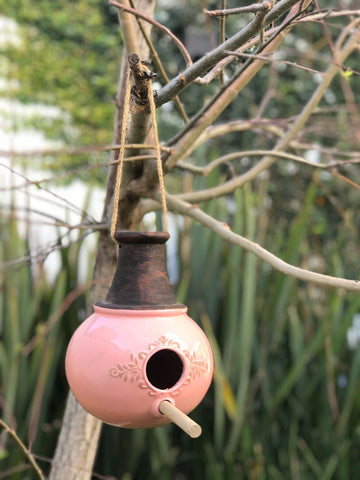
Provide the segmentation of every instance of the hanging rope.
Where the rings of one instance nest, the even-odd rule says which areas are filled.
[[[122,126],[121,133],[121,137],[118,161],[119,161],[117,172],[114,196],[113,212],[111,222],[111,236],[115,241],[115,233],[117,225],[121,184],[123,170],[127,125],[130,107],[131,84],[130,80],[131,72],[130,70],[126,83],[126,88]],[[166,200],[166,195],[161,156],[161,147],[159,142],[157,125],[156,120],[156,108],[154,100],[152,84],[151,79],[148,83],[148,97],[150,108],[151,119],[154,133],[154,137],[157,165],[157,170],[159,181],[163,214],[163,225],[164,231],[168,231],[167,211]]]
[[[159,141],[158,134],[156,118],[156,108],[153,93],[152,83],[150,80],[148,94],[149,92],[149,100],[151,115],[152,122],[154,133],[155,144],[156,148],[157,166],[157,170],[158,174],[161,197],[161,201],[163,213],[163,223],[164,231],[168,231],[167,210],[166,199],[166,195],[161,156],[161,149]]]
[[[114,196],[113,210],[111,222],[111,236],[115,241],[115,233],[117,224],[118,214],[120,195],[120,190],[122,178],[123,167],[126,136],[127,124],[130,106],[131,83],[130,80],[130,70],[126,80],[126,86],[123,117],[121,133],[121,139],[120,144],[119,155],[118,159],[119,163],[117,170],[116,183],[115,185]]]

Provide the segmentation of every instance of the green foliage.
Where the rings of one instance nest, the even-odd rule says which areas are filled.
[[[82,290],[78,294],[75,289],[77,281],[77,264],[79,244],[74,244],[62,250],[62,267],[53,285],[49,284],[40,262],[29,265],[10,265],[11,261],[29,255],[29,243],[19,235],[17,221],[2,214],[2,226],[3,233],[0,248],[0,263],[9,265],[0,272],[0,409],[2,419],[15,430],[24,443],[32,446],[32,450],[48,459],[52,457],[60,427],[64,404],[68,389],[63,367],[66,346],[85,308],[85,300]],[[2,441],[0,447],[0,472],[5,473],[15,467],[20,472],[28,469],[23,454],[13,440],[0,432]],[[14,480],[25,478],[24,473],[5,476]],[[26,471],[26,478],[32,478],[31,474]],[[47,462],[42,467],[47,470]]]
[[[216,363],[215,380],[207,396],[192,416],[203,426],[203,436],[197,441],[189,439],[173,425],[151,430],[127,431],[104,425],[95,471],[121,479],[176,479],[323,480],[330,479],[353,480],[360,469],[359,395],[360,352],[347,349],[346,335],[354,314],[360,310],[360,301],[357,295],[307,285],[274,271],[248,253],[226,243],[201,225],[185,226],[179,244],[181,274],[177,288],[177,300],[189,305],[189,314],[203,326],[212,344]],[[80,0],[76,2],[40,1],[35,5],[25,0],[16,3],[0,0],[3,13],[19,22],[22,44],[2,50],[0,59],[8,58],[8,77],[17,81],[6,93],[24,103],[34,102],[59,107],[62,114],[49,119],[36,116],[17,126],[37,124],[49,136],[73,144],[108,144],[112,137],[113,98],[118,77],[120,36],[115,15],[104,2]],[[60,311],[77,285],[78,245],[62,249],[62,268],[54,285],[49,285],[43,273],[36,276],[30,267],[6,270],[1,277],[0,304],[0,395],[2,415],[36,454],[52,458],[67,391],[63,363],[67,341],[84,311],[85,299],[81,295],[60,315]],[[305,167],[278,160],[270,173],[226,198],[212,201],[202,207],[207,213],[229,224],[233,231],[255,241],[288,262],[337,276],[356,277],[359,271],[358,242],[357,191],[325,174],[313,174]],[[298,114],[316,86],[316,75],[288,66],[275,72],[269,64],[223,114],[219,120],[254,118],[272,80],[277,85],[261,117],[283,127],[285,118]],[[336,145],[344,151],[354,147],[348,109],[341,107],[330,110],[325,98],[303,133],[302,141],[314,140],[322,147]],[[213,140],[192,155],[199,165],[235,149],[273,148],[275,135],[251,130]],[[306,43],[300,48],[295,34],[284,43],[290,56],[311,69],[324,69],[331,56],[320,24],[304,26]],[[30,246],[19,236],[15,219],[2,224],[1,262],[27,254]],[[209,176],[193,179],[194,189],[210,188],[246,171],[252,159],[213,171]],[[199,4],[193,1],[184,18],[183,8],[168,7],[167,26],[185,40],[184,22],[203,26],[204,19],[194,14]],[[204,88],[194,84],[180,95],[189,113],[194,114],[213,94],[219,83]],[[24,466],[24,458],[11,439],[1,435],[1,472]],[[168,59],[167,70],[173,76],[184,66],[168,39],[155,31],[154,37],[161,59]],[[162,140],[178,132],[182,125],[172,108],[159,114]],[[65,157],[47,160],[58,168],[107,161],[107,157],[95,153],[88,157]],[[343,103],[343,80],[354,86],[355,75],[336,78],[329,97]],[[171,191],[181,191],[183,174],[178,171],[167,181]],[[13,480],[24,480],[21,472],[7,476]],[[334,31],[343,27],[342,20],[333,20]],[[238,28],[236,18],[229,25],[231,32]],[[357,67],[353,56],[348,64]],[[309,42],[315,47],[309,54]],[[32,478],[29,469],[25,478]]]
[[[69,2],[43,0],[36,3],[36,9],[33,3],[26,0],[11,2],[0,0],[0,7],[2,14],[15,20],[19,27],[17,33],[19,40],[0,46],[0,60],[6,67],[2,74],[9,83],[4,92],[6,96],[24,104],[57,107],[58,111],[49,115],[43,108],[34,108],[32,114],[27,116],[26,120],[11,113],[10,124],[12,129],[34,127],[44,132],[48,138],[59,140],[71,145],[106,145],[111,143],[114,112],[113,100],[116,92],[121,54],[121,33],[119,29],[116,12],[108,7],[107,2],[98,0]],[[85,157],[64,157],[59,165],[63,167],[80,165],[89,159]],[[103,159],[101,155],[93,155],[92,160],[100,164]]]
[[[360,406],[357,400],[359,389],[359,352],[347,349],[346,333],[360,307],[358,295],[323,289],[311,284],[305,284],[271,270],[252,255],[225,243],[210,231],[198,224],[181,233],[179,248],[181,252],[181,273],[176,298],[189,306],[189,313],[205,329],[213,348],[216,368],[213,385],[203,402],[191,415],[203,426],[203,436],[197,441],[189,439],[173,425],[149,431],[128,431],[105,426],[95,471],[120,478],[175,479],[205,478],[210,480],[267,479],[355,479],[359,467],[360,436],[356,420]],[[258,242],[286,261],[303,266],[316,261],[319,268],[333,275],[348,274],[342,252],[348,249],[354,240],[348,235],[341,236],[335,246],[332,240],[332,218],[325,209],[320,210],[316,200],[321,193],[319,186],[310,179],[306,191],[296,193],[301,206],[288,222],[288,230],[281,229],[282,215],[268,202],[267,193],[272,177],[257,181],[252,188],[248,185],[226,201],[210,201],[205,212],[232,225],[232,230]],[[207,188],[221,183],[222,177],[215,173],[199,181],[198,187]],[[315,237],[322,239],[322,249],[314,249]],[[320,235],[313,230],[320,220],[324,231]],[[191,252],[181,246],[191,244]]]
[[[133,431],[104,426],[95,469],[97,473],[123,479],[237,479],[353,479],[359,467],[360,438],[357,423],[360,405],[357,399],[359,390],[360,354],[347,348],[346,335],[353,317],[360,309],[359,296],[305,284],[273,271],[250,254],[225,243],[210,231],[198,224],[180,231],[179,247],[181,275],[177,287],[177,298],[188,305],[190,315],[199,322],[208,335],[214,352],[216,368],[213,385],[202,403],[191,415],[203,426],[203,436],[194,442],[173,426]],[[7,269],[1,277],[0,364],[2,417],[15,428],[25,444],[30,441],[34,454],[52,458],[67,391],[63,362],[67,343],[85,308],[84,296],[67,297],[76,288],[79,245],[62,249],[62,268],[53,286],[49,285],[43,274],[35,276],[30,267]],[[271,205],[267,197],[272,178],[264,177],[226,200],[209,202],[205,211],[232,225],[234,231],[264,245],[284,260],[305,266],[317,259],[317,265],[336,275],[349,273],[343,255],[353,241],[351,235],[340,235],[336,243],[332,242],[332,219],[327,209],[320,209],[316,200],[322,192],[316,182],[309,181],[306,191],[296,195],[302,207],[287,220],[288,229],[281,229],[283,218],[278,212],[276,194]],[[19,236],[15,219],[3,224],[4,232],[0,260],[9,260],[28,254],[29,245]],[[2,436],[1,471],[25,467],[22,454],[10,438]],[[198,188],[209,188],[222,182],[223,174],[214,172],[210,176],[198,180]],[[25,479],[23,471],[7,477],[13,480]],[[314,249],[314,237],[321,237],[322,249]],[[319,222],[323,225],[321,234],[313,231]],[[39,461],[45,472],[49,463]],[[29,469],[25,478],[35,478]]]
[[[307,286],[270,270],[251,255],[224,243],[211,232],[195,224],[180,240],[183,245],[190,235],[191,256],[183,252],[181,281],[178,287],[178,300],[188,303],[192,317],[200,320],[212,343],[216,362],[215,382],[205,401],[192,415],[203,425],[204,436],[195,443],[173,427],[133,432],[105,426],[96,471],[121,477],[129,471],[133,478],[241,478],[352,478],[358,468],[359,437],[355,419],[359,413],[358,401],[360,358],[358,352],[352,353],[346,349],[346,331],[360,306],[359,298],[354,295],[322,290],[312,285]],[[83,301],[71,307],[49,331],[45,321],[57,311],[67,292],[75,287],[77,248],[62,250],[63,268],[52,290],[42,277],[35,282],[28,268],[8,272],[2,279],[0,364],[3,413],[9,423],[17,422],[19,434],[25,441],[37,432],[33,452],[51,457],[67,389],[63,371],[64,350],[78,314],[84,307]],[[316,200],[320,189],[312,183],[303,198],[303,208],[291,219],[288,232],[277,233],[279,222],[276,211],[266,207],[266,179],[256,184],[254,192],[248,187],[235,195],[230,205],[226,202],[211,202],[206,211],[231,224],[236,232],[262,242],[282,258],[298,264],[306,263],[314,253],[309,246],[313,222],[319,222]],[[27,253],[28,245],[19,238],[15,221],[11,221],[2,245],[2,259],[11,259]],[[348,248],[346,236],[342,236],[325,260],[331,273],[338,274],[343,267],[342,252]],[[9,439],[2,453],[2,470],[23,464],[22,456]],[[222,178],[214,174],[201,183],[204,188],[217,184]],[[332,225],[323,212],[324,236],[329,239]],[[338,384],[340,374],[346,379],[346,386]]]

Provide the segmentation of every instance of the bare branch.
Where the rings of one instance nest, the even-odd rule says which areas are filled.
[[[225,16],[221,16],[219,19],[219,43],[221,44],[225,42],[226,40],[226,20]],[[223,69],[220,73],[220,85],[223,86],[225,82],[225,73]],[[227,5],[227,0],[221,0],[221,9],[226,9]]]
[[[229,133],[240,132],[254,129],[255,130],[259,130],[267,132],[277,137],[281,137],[284,133],[284,129],[275,124],[273,119],[258,119],[252,120],[235,120],[210,126],[204,130],[204,131],[195,141],[189,150],[190,153],[210,139],[225,135]],[[286,124],[291,120],[287,119]]]
[[[197,141],[199,137],[215,120],[221,113],[234,99],[239,93],[251,80],[258,72],[264,64],[263,60],[256,59],[250,63],[238,73],[224,86],[219,94],[208,103],[196,117],[196,121],[201,117],[201,121],[192,122],[191,128],[187,132],[188,124],[184,130],[185,132],[181,137],[174,148],[174,153],[166,160],[166,169],[170,170],[178,161],[186,157],[193,148],[193,144]],[[272,52],[278,47],[285,36],[287,31],[292,28],[290,23],[284,31],[281,27],[280,34],[267,44],[263,52],[265,54]]]
[[[102,222],[87,222],[87,221],[76,224],[73,225],[44,211],[26,207],[21,207],[17,206],[15,211],[23,211],[27,214],[23,218],[16,214],[16,216],[11,212],[11,218],[22,221],[27,222],[29,221],[29,214],[39,215],[44,218],[48,218],[50,220],[46,221],[43,219],[38,221],[31,219],[32,224],[38,223],[41,225],[49,225],[55,227],[62,227],[66,228],[70,230],[90,230],[95,231],[109,229],[109,224]],[[5,209],[12,210],[13,207],[10,205],[0,205],[0,210]]]
[[[247,6],[228,9],[205,11],[206,14],[211,17],[223,17],[236,14],[247,13],[255,13],[261,11],[268,12],[271,7],[270,2],[265,1],[265,2],[248,5]]]
[[[1,418],[0,420],[0,427],[4,429],[7,433],[9,433],[23,453],[26,458],[29,462],[35,472],[37,476],[40,480],[45,480],[45,478],[33,455],[23,443],[14,430],[7,425]]]
[[[42,324],[42,328],[38,330],[35,334],[23,348],[22,351],[22,355],[25,356],[29,355],[36,347],[40,342],[41,340],[45,338],[56,324],[60,321],[62,317],[65,313],[77,299],[87,291],[91,285],[96,282],[92,281],[77,286],[67,294],[55,311],[53,311],[47,320]]]
[[[270,150],[244,150],[246,151],[233,152],[220,157],[214,160],[205,166],[203,167],[199,167],[188,162],[183,162],[179,161],[176,165],[176,167],[198,174],[207,175],[215,168],[227,162],[245,157],[256,156],[273,155],[273,156],[301,163],[315,168],[326,169],[332,169],[336,167],[352,164],[360,164],[360,158],[340,161],[324,164],[311,162],[303,157],[282,151]]]
[[[159,91],[156,100],[157,107],[171,100],[174,96],[178,94],[188,85],[193,82],[196,78],[201,76],[207,71],[228,55],[224,51],[231,50],[235,50],[245,43],[251,38],[258,33],[263,24],[264,17],[267,18],[264,12],[258,12],[253,20],[243,28],[235,35],[213,50],[205,55],[200,59],[176,77]],[[290,7],[298,2],[291,0],[284,0],[278,3],[286,3]]]
[[[305,282],[311,282],[325,287],[334,288],[341,288],[347,290],[360,292],[360,280],[350,280],[321,274],[300,268],[287,263],[276,256],[258,244],[247,239],[231,231],[230,227],[226,224],[215,219],[198,208],[172,195],[167,194],[167,204],[169,209],[173,211],[189,217],[205,226],[217,234],[225,240],[238,246],[251,253],[268,264],[276,270],[281,272],[286,275],[293,277]]]
[[[148,46],[151,56],[156,67],[163,79],[166,85],[170,81],[167,75],[162,63],[156,50],[151,39],[151,37],[144,27],[141,19],[137,15],[136,18],[139,28]],[[186,113],[185,109],[179,97],[175,95],[174,102],[184,122],[188,122],[188,117]],[[130,4],[133,9],[135,8],[134,0],[130,0]]]
[[[21,267],[25,264],[31,263],[37,261],[43,262],[49,255],[55,251],[58,251],[68,247],[70,245],[75,244],[81,242],[90,232],[89,231],[84,233],[79,237],[74,240],[68,240],[66,245],[61,243],[62,239],[69,238],[69,231],[63,235],[59,236],[56,240],[43,245],[34,251],[27,255],[13,259],[0,263],[0,270],[5,270],[9,268],[17,267]]]
[[[334,170],[331,170],[330,173],[334,176],[344,181],[349,184],[353,187],[360,189],[360,184],[357,183],[349,179],[343,175],[342,175]]]
[[[229,64],[234,61],[233,57],[228,55],[218,62],[207,74],[202,77],[196,78],[193,83],[201,85],[209,85],[225,68]],[[259,44],[260,36],[256,35],[255,37],[248,41],[232,53],[236,52],[241,53]],[[271,37],[277,29],[275,28],[271,28],[264,32],[265,38]]]
[[[262,68],[263,64],[258,62],[259,58],[252,62],[250,57],[234,74],[227,83],[223,85],[221,89],[216,93],[204,107],[200,109],[197,113],[186,125],[183,130],[174,138],[177,140],[183,136],[194,125],[198,123],[200,119],[205,120],[206,114],[214,104],[219,103],[219,99],[224,96],[230,98],[235,89],[235,85],[239,88],[238,93],[257,72]],[[266,44],[264,44],[264,20],[260,26],[261,33],[259,36],[259,43],[257,51],[266,54],[271,53],[275,50],[294,24],[294,20],[302,14],[301,8],[305,8],[305,4],[312,2],[308,0],[305,2],[301,2],[300,9],[293,7],[285,19],[278,28],[274,29],[274,33],[271,35]],[[225,103],[224,109],[227,105]]]
[[[123,11],[118,11],[118,19],[122,30],[125,49],[127,53],[139,53],[140,47],[139,42],[137,37],[138,33],[135,20],[133,16]],[[128,6],[129,0],[123,0]]]
[[[279,139],[274,148],[277,151],[283,151],[288,148],[289,144],[303,127],[319,103],[324,93],[330,84],[334,77],[338,72],[338,67],[332,63],[325,73],[321,82],[302,111],[294,121],[286,133]],[[208,114],[210,116],[208,124],[204,117],[202,124],[188,133],[177,146],[174,154],[169,158],[170,166],[174,166],[178,161],[186,156],[192,144],[205,129],[205,127],[211,124],[217,112],[210,110]],[[252,180],[262,171],[268,168],[275,160],[275,156],[267,155],[256,165],[242,176],[228,182],[215,188],[224,191],[229,187],[229,193],[240,187],[245,183]],[[341,51],[338,52],[338,59],[342,64],[353,50],[357,47],[358,41],[358,35],[355,31]],[[198,197],[195,201],[203,201],[209,198],[205,191],[193,193]],[[228,95],[234,95],[234,90]],[[259,64],[258,68],[262,67]],[[252,64],[250,68],[255,64]]]
[[[12,185],[8,187],[0,187],[0,191],[7,191],[20,190],[30,185],[35,185],[33,186],[39,187],[41,183],[46,183],[54,181],[58,181],[67,177],[71,176],[88,171],[95,170],[100,168],[118,165],[119,161],[115,160],[113,161],[99,164],[95,165],[87,165],[79,167],[51,177],[43,178],[39,180],[32,180],[28,178],[23,184],[16,185]],[[156,159],[156,156],[153,154],[145,154],[143,155],[138,155],[124,158],[124,162],[126,163],[139,161],[144,160],[149,160]]]
[[[294,62],[272,58],[274,52],[270,52],[268,56],[257,54],[250,54],[239,52],[229,52],[231,51],[227,52],[229,56],[233,56],[241,58],[247,58],[260,59],[270,63],[275,63],[287,65],[306,71],[310,73],[318,74],[322,75],[322,72],[313,69],[299,64]]]
[[[146,15],[137,10],[120,3],[115,0],[109,0],[109,4],[142,19],[156,27],[167,34],[178,48],[184,58],[187,67],[193,64],[190,56],[186,48],[183,44],[168,28]]]
[[[43,191],[59,200],[68,206],[72,210],[78,214],[84,216],[87,220],[91,222],[95,221],[87,212],[81,209],[67,200],[67,199],[62,197],[54,192],[43,187],[37,183],[30,180],[24,175],[6,164],[0,163],[0,166],[5,168],[14,174],[22,178],[26,181],[26,185],[33,184]]]
[[[278,122],[273,119],[236,120],[225,123],[222,123],[210,126],[201,134],[193,144],[189,152],[190,153],[207,141],[211,139],[231,133],[252,130],[259,130],[267,132],[276,137],[281,137],[284,135],[285,127],[293,119],[289,118],[279,120]],[[317,144],[307,143],[296,140],[292,140],[288,145],[294,149],[309,150],[315,149],[323,154],[339,157],[345,157],[351,160],[347,163],[356,163],[359,156],[359,151],[346,151],[333,148],[323,147]],[[329,164],[329,168],[339,166],[342,164],[336,161],[336,164]],[[318,108],[315,112],[319,112]]]
[[[346,16],[347,17],[360,16],[360,9],[354,10],[356,9],[350,10],[352,9],[346,10],[329,10],[324,10],[313,12],[306,14],[301,18],[296,21],[300,23],[311,21],[315,21],[313,22],[319,21],[325,18],[337,18]]]
[[[120,145],[115,144],[110,146],[102,146],[96,145],[80,147],[72,147],[57,149],[47,149],[22,151],[10,150],[0,150],[0,156],[11,158],[17,157],[24,158],[22,157],[45,156],[70,155],[80,155],[88,153],[100,152],[115,151],[120,149]],[[155,150],[155,146],[151,144],[137,144],[134,143],[130,144],[126,144],[125,149],[135,150],[136,149],[140,149]],[[165,146],[161,146],[161,149],[165,152],[171,153],[172,149]]]
[[[243,186],[247,183],[255,179],[261,172],[265,170],[275,161],[275,157],[271,156],[267,156],[243,174],[217,186],[203,190],[180,194],[176,198],[193,203],[199,203],[211,200],[212,199],[221,197],[232,194],[239,188]]]
[[[305,8],[310,4],[312,0],[306,0],[304,3],[297,0],[280,0],[266,15],[266,11],[258,11],[253,21],[248,24],[235,35],[204,56],[175,78],[158,92],[156,103],[159,106],[171,100],[173,96],[181,92],[186,86],[195,81],[210,69],[216,65],[228,55],[224,52],[228,50],[232,51],[236,50],[247,42],[259,32],[263,28],[272,23],[279,17],[293,7],[298,4],[301,9]],[[264,2],[270,9],[272,2]]]

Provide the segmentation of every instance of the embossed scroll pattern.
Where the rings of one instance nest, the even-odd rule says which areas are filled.
[[[196,353],[181,349],[180,344],[177,342],[164,336],[162,336],[150,344],[149,344],[146,352],[142,351],[136,355],[132,353],[130,355],[130,362],[126,363],[118,363],[110,369],[110,376],[120,378],[125,382],[129,381],[132,383],[137,382],[140,388],[148,390],[148,395],[153,396],[159,395],[163,392],[152,389],[148,383],[144,379],[144,366],[146,363],[148,358],[152,355],[154,351],[162,347],[169,347],[180,351],[187,360],[189,367],[186,378],[178,388],[172,392],[173,395],[177,395],[181,393],[182,388],[191,383],[196,377],[204,374],[208,371],[209,367],[207,360],[197,358]]]

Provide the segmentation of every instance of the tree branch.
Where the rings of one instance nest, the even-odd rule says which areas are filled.
[[[262,56],[257,55],[253,63],[250,56],[245,62],[210,100],[196,114],[186,125],[182,131],[167,143],[171,145],[184,136],[188,131],[201,120],[202,123],[207,114],[216,103],[221,109],[220,113],[228,104],[227,102],[222,109],[219,102],[220,98],[231,98],[231,92],[238,87],[237,95],[260,69],[264,63],[257,63],[263,56],[267,59],[266,55],[274,52],[284,37],[294,25],[294,20],[302,14],[303,10],[312,0],[306,0],[306,2],[302,2],[299,8],[296,6],[292,8],[285,19],[280,26],[274,29],[266,44],[264,42],[264,23],[260,25],[261,33],[257,38],[259,44],[257,52],[264,52]],[[229,56],[231,51],[228,51]],[[196,81],[199,82],[199,77]]]
[[[87,153],[113,151],[120,150],[120,145],[114,144],[110,146],[92,145],[80,147],[72,147],[51,149],[29,150],[25,151],[7,150],[0,150],[0,156],[11,158],[18,157],[46,156],[67,155],[81,155]],[[139,144],[134,143],[130,144],[125,144],[125,149],[139,149],[156,150],[155,146],[151,144]],[[165,146],[160,146],[161,149],[166,152],[171,153],[172,149]]]
[[[209,175],[212,170],[223,164],[243,157],[271,155],[276,157],[294,161],[300,163],[316,168],[329,170],[341,166],[352,164],[360,164],[360,156],[356,159],[352,159],[333,162],[325,164],[321,163],[317,163],[307,160],[303,157],[282,151],[270,150],[245,150],[243,151],[233,152],[220,157],[212,161],[205,166],[201,167],[185,162],[178,161],[175,167],[182,169],[198,174],[205,175],[205,176]]]
[[[94,460],[101,428],[101,421],[90,415],[79,405],[71,392],[68,398],[62,426],[50,472],[49,480],[90,480]],[[116,264],[116,251],[114,243],[109,234],[108,230],[100,232],[93,278],[94,284],[90,291],[87,306],[87,312],[90,313],[95,302],[105,297],[109,287],[108,278],[113,275]],[[127,58],[122,62],[116,97],[117,101],[117,107],[114,122],[114,129],[113,142],[119,145],[121,134],[121,125],[123,114],[124,87],[128,73]],[[111,215],[115,183],[116,181],[117,166],[113,166],[109,170],[106,189],[106,194],[102,219],[104,223],[108,222]],[[137,33],[135,37],[137,44],[129,53],[141,52],[142,58],[149,53],[138,28],[135,19],[131,16]],[[128,216],[126,220],[128,224],[122,224],[122,228],[128,228],[137,203],[129,200],[121,205]],[[155,0],[138,0],[138,8],[150,16],[155,6]],[[130,168],[125,168],[128,180],[134,177],[134,171]],[[131,139],[128,143],[145,143],[145,138],[139,138],[133,142]],[[116,155],[114,151],[112,160],[117,160]]]
[[[321,21],[322,19],[343,17],[345,16],[347,17],[360,16],[360,9],[350,9],[334,10],[326,9],[306,14],[303,18],[296,21],[300,23],[309,21],[314,22]]]
[[[360,280],[350,280],[321,274],[293,266],[282,260],[258,244],[243,237],[231,231],[231,228],[226,224],[215,219],[198,208],[168,193],[166,197],[168,207],[171,211],[185,215],[205,226],[225,240],[238,246],[251,253],[268,264],[276,270],[281,272],[286,275],[293,277],[305,282],[311,282],[325,287],[336,288],[342,288],[347,290],[360,292]]]
[[[294,62],[279,59],[271,57],[272,53],[271,52],[269,56],[266,56],[258,54],[250,54],[239,52],[229,52],[231,51],[227,52],[229,56],[233,56],[241,58],[249,58],[265,60],[266,62],[286,65],[300,69],[314,74],[321,74],[321,72],[317,70],[315,70],[309,67],[304,66]]]
[[[176,45],[183,56],[187,67],[193,64],[190,56],[182,42],[166,27],[148,16],[130,7],[120,3],[115,0],[109,0],[109,4],[144,20],[167,34]]]
[[[264,2],[260,4],[258,3],[241,7],[227,9],[215,10],[206,10],[205,13],[211,17],[223,17],[236,14],[247,13],[255,13],[259,11],[269,11],[269,6],[266,4],[270,2]]]
[[[197,141],[200,136],[215,120],[221,113],[234,99],[239,93],[251,80],[255,76],[265,63],[265,60],[256,59],[244,69],[242,69],[241,74],[236,76],[234,80],[229,81],[222,91],[215,99],[210,102],[210,106],[203,109],[202,117],[197,119],[196,123],[179,140],[174,148],[174,152],[166,161],[165,167],[168,171],[176,164],[178,160],[185,158],[193,148],[193,144]],[[263,54],[274,51],[278,47],[285,36],[287,31],[291,28],[290,24],[285,31],[283,29],[278,37],[274,38],[264,49]]]
[[[204,130],[202,134],[194,141],[191,147],[188,151],[189,154],[207,141],[220,136],[223,136],[229,133],[240,132],[255,129],[262,130],[271,134],[277,137],[281,137],[284,133],[284,128],[281,128],[275,124],[274,120],[270,119],[269,120],[263,119],[259,120],[235,120],[210,126]],[[285,122],[288,123],[289,120]]]
[[[184,88],[217,64],[221,60],[227,56],[226,51],[231,51],[235,50],[245,43],[258,33],[260,29],[274,21],[281,15],[299,2],[298,0],[280,0],[275,6],[266,16],[265,11],[261,11],[256,14],[253,20],[232,37],[204,56],[176,77],[169,83],[157,92],[156,105],[159,106],[171,100],[176,95],[180,93]],[[265,3],[270,5],[270,2],[263,2]]]
[[[262,130],[271,134],[276,137],[283,137],[285,128],[280,125],[288,125],[291,120],[292,119],[288,118],[286,119],[282,119],[278,122],[272,119],[236,120],[225,123],[216,124],[207,128],[197,139],[192,145],[188,152],[191,153],[207,141],[220,136],[223,136],[229,133],[240,132],[250,130]],[[334,156],[342,157],[346,157],[350,159],[349,163],[357,163],[357,159],[359,158],[359,151],[345,151],[334,148],[328,148],[310,143],[301,142],[293,139],[289,144],[291,148],[305,150],[316,149],[321,153]],[[331,164],[327,167],[339,166]],[[315,111],[319,112],[319,108]]]
[[[274,148],[277,151],[283,151],[288,148],[289,144],[303,127],[319,103],[324,93],[339,70],[337,65],[331,64],[324,74],[321,82],[308,102],[302,111],[296,118],[286,133],[279,139]],[[169,158],[167,168],[170,168],[187,155],[193,144],[197,139],[213,121],[219,113],[219,108],[223,109],[234,97],[237,93],[237,88],[224,93],[225,98],[217,100],[221,105],[214,104],[207,114],[206,119],[203,117],[202,121],[180,140],[175,149],[175,153]],[[245,183],[253,179],[262,171],[268,168],[275,160],[275,156],[267,155],[257,164],[242,176],[226,183],[231,192]],[[357,46],[358,42],[358,33],[355,31],[349,39],[341,51],[338,52],[337,58],[339,62],[343,63],[346,59]],[[261,60],[256,60],[244,73],[245,78],[240,77],[237,83],[239,89],[246,81],[247,83],[262,66],[256,62],[264,62]],[[198,199],[193,201],[203,201],[209,198],[206,191],[199,193]],[[280,41],[280,36],[277,40],[276,47]],[[222,189],[223,186],[219,186],[215,188]]]
[[[134,17],[130,14],[128,12],[119,10],[118,15],[119,22],[123,33],[123,38],[126,52],[129,54],[134,53],[140,54],[139,44],[137,36],[138,34]],[[124,0],[125,4],[129,7],[129,0]]]
[[[226,67],[228,65],[234,61],[233,56],[228,55],[221,60],[207,73],[202,77],[197,77],[193,83],[206,86],[210,84]],[[244,44],[240,47],[231,53],[239,52],[238,53],[244,52],[255,46],[259,44],[260,39],[260,35],[257,35],[251,39]],[[271,28],[265,32],[265,37],[270,37],[276,30],[275,28]]]
[[[159,72],[166,85],[170,81],[165,70],[151,39],[151,37],[144,27],[141,19],[137,15],[136,17],[139,28],[149,49],[152,58],[156,68]],[[185,109],[179,97],[177,95],[174,99],[174,102],[181,116],[185,123],[188,121],[188,117],[186,113]],[[134,0],[130,0],[131,7],[135,10]]]
[[[29,462],[40,480],[45,480],[45,478],[40,468],[35,460],[33,455],[32,454],[23,443],[14,430],[7,425],[1,418],[0,421],[0,427],[1,427],[8,433],[9,433],[23,453],[26,458]]]

